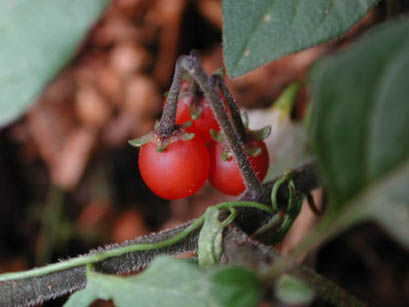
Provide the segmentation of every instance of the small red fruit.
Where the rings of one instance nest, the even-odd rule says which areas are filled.
[[[202,140],[196,136],[189,140],[180,139],[172,141],[163,152],[156,152],[156,141],[152,140],[142,146],[139,153],[139,167],[142,178],[147,185],[154,193],[163,198],[168,199],[175,199],[184,198],[192,195],[198,191],[203,185],[208,177],[210,165],[209,156],[206,146]]]
[[[216,131],[220,131],[221,129],[207,100],[204,97],[199,100],[198,104],[201,111],[199,118],[192,121],[192,125],[186,129],[188,132],[195,133],[206,143],[213,141],[210,132],[210,128]],[[178,123],[178,120],[175,121]]]
[[[187,132],[194,133],[198,135],[206,143],[212,141],[212,138],[210,134],[210,129],[217,131],[221,130],[209,103],[205,97],[196,97],[191,92],[185,81],[183,81],[181,87],[176,114],[176,124],[182,125],[189,121],[192,121],[192,125],[186,129]],[[224,97],[223,92],[219,90],[219,95],[226,106],[226,103]],[[199,118],[195,118],[195,112],[196,116]]]
[[[231,154],[227,157],[223,153],[226,147],[223,143],[217,142],[212,142],[209,147],[210,161],[211,161],[210,165],[209,182],[218,190],[223,193],[231,195],[237,195],[245,191],[245,185],[236,160]],[[249,162],[256,174],[257,178],[261,181],[263,180],[267,173],[269,162],[269,155],[265,143],[262,141],[249,141],[246,147],[257,147],[262,150],[255,156],[247,155]]]

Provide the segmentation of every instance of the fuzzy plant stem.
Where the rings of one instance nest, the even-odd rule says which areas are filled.
[[[182,56],[178,58],[176,63],[174,76],[168,95],[167,100],[160,122],[159,131],[162,136],[169,136],[177,127],[175,123],[176,117],[176,113],[179,96],[180,89],[183,77],[184,69],[181,64],[181,63],[186,56]]]
[[[93,251],[88,254],[43,267],[35,268],[28,271],[0,274],[0,306],[29,306],[41,303],[46,300],[60,296],[85,287],[87,282],[85,266],[92,263],[97,272],[110,273],[127,273],[143,268],[151,262],[155,256],[162,254],[174,255],[186,251],[193,251],[197,250],[198,235],[200,227],[204,220],[204,214],[201,217],[184,225],[155,234],[153,234],[120,244],[109,245],[103,248]],[[253,207],[271,214],[273,210],[268,206],[252,202],[226,202],[215,206],[218,210],[227,209],[231,210],[236,207]]]
[[[217,120],[223,131],[225,137],[232,151],[245,182],[247,192],[251,194],[250,200],[258,202],[263,195],[263,187],[256,175],[250,164],[235,130],[225,110],[224,105],[217,92],[216,87],[211,85],[209,77],[202,67],[199,56],[194,53],[187,57],[181,57],[180,62],[183,67],[199,85],[210,105],[215,115]]]
[[[38,304],[46,300],[60,296],[85,287],[86,285],[85,264],[94,263],[97,270],[106,273],[127,273],[146,267],[155,256],[164,254],[173,255],[185,252],[197,250],[197,244],[200,227],[195,227],[202,222],[197,220],[183,225],[119,244],[110,245],[95,250],[86,255],[70,259],[61,263],[53,264],[49,267],[37,268],[24,272],[0,274],[0,306],[22,306]],[[307,164],[293,171],[293,177],[297,190],[305,193],[317,187],[319,183],[312,164]],[[240,201],[233,204],[223,203],[216,207],[220,209],[227,209],[231,207],[251,206],[260,210],[259,212],[271,213],[271,208],[261,205]],[[288,199],[288,190],[283,187],[278,190],[277,200],[287,203]],[[255,224],[257,228],[261,226],[256,219],[244,219],[249,225],[241,225],[244,230]],[[277,178],[264,186],[271,191],[273,184],[280,178]],[[248,199],[245,194],[240,200]]]
[[[210,81],[211,86],[215,86],[219,87],[222,91],[227,102],[231,117],[233,125],[242,143],[246,143],[247,139],[247,133],[240,114],[240,111],[232,95],[224,82],[222,77],[218,74],[214,74],[210,76]]]

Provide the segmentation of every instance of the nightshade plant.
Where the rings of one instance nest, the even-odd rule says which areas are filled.
[[[96,249],[85,255],[27,271],[0,275],[0,306],[33,305],[77,290],[67,301],[66,306],[87,306],[96,299],[112,299],[117,306],[139,305],[144,306],[257,306],[266,291],[274,287],[274,298],[290,304],[309,303],[316,294],[338,306],[360,306],[364,304],[328,280],[295,262],[300,255],[354,223],[370,218],[378,221],[405,246],[409,247],[408,198],[409,180],[409,89],[407,75],[409,68],[409,20],[404,16],[374,27],[347,50],[320,60],[311,69],[308,82],[312,92],[309,131],[316,162],[307,163],[261,185],[248,161],[238,134],[233,113],[228,115],[218,93],[220,82],[203,71],[197,52],[180,57],[176,65],[176,71],[159,129],[162,135],[170,135],[176,130],[175,117],[182,73],[187,72],[198,86],[210,104],[225,138],[237,161],[247,189],[238,201],[218,204],[209,208],[204,215],[186,224],[130,241]],[[256,2],[241,0],[223,0],[224,29],[223,33],[226,68],[231,76],[236,77],[280,56],[335,38],[348,30],[376,4],[375,0],[328,1],[288,0],[261,0]],[[298,215],[303,199],[321,184],[329,196],[327,209],[317,226],[287,257],[273,253],[273,246],[281,241]],[[26,98],[9,89],[6,93],[11,97],[18,96],[24,106],[49,79],[48,74],[30,88],[36,88]],[[157,255],[175,255],[187,251],[197,251],[198,259],[182,260],[160,257],[154,260]],[[142,269],[148,267],[145,271],[135,276],[122,277],[113,275]],[[25,1],[17,1],[21,5],[8,10],[17,16]],[[7,63],[9,53],[0,53],[0,63]],[[7,109],[5,101],[1,99],[0,108]],[[5,119],[1,119],[3,124],[11,119],[10,112]],[[89,22],[93,17],[88,15],[83,18]]]

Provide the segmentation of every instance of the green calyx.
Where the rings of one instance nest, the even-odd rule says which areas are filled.
[[[232,158],[232,154],[231,151],[226,148],[224,148],[222,152],[221,157],[223,161],[228,161]]]
[[[267,138],[271,134],[272,130],[271,131],[271,126],[269,125],[257,130],[250,130],[249,127],[249,123],[248,114],[245,112],[241,112],[240,115],[247,134],[248,138],[255,141],[261,141]]]
[[[149,142],[156,143],[156,152],[165,152],[168,147],[171,143],[179,141],[189,141],[193,139],[195,135],[194,133],[188,133],[183,129],[179,128],[174,131],[171,135],[167,136],[163,136],[159,133],[158,128],[141,137],[130,140],[127,142],[132,146],[137,147],[141,147]]]
[[[212,127],[210,130],[210,134],[213,140],[217,142],[223,142],[224,140],[224,136],[222,132],[214,130]]]
[[[245,149],[246,154],[249,156],[256,157],[262,153],[263,152],[262,148],[261,148],[257,146],[249,146],[251,147],[246,146]]]
[[[195,97],[194,97],[191,102],[189,106],[190,115],[193,120],[196,120],[200,118],[202,114],[203,110],[203,108],[199,98]]]
[[[251,139],[257,141],[261,141],[265,139],[270,135],[272,130],[271,127],[272,126],[266,126],[262,128],[257,130],[248,130],[248,132],[247,132]]]
[[[141,137],[132,139],[128,141],[129,144],[134,147],[140,147],[149,142],[153,139],[154,136],[153,131]],[[156,127],[156,122],[155,125]]]

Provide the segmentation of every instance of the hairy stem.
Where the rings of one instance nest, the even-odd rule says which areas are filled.
[[[233,226],[228,226],[223,242],[223,262],[229,265],[239,265],[249,267],[253,270],[259,273],[260,277],[267,286],[272,286],[276,282],[278,275],[274,276],[269,275],[269,268],[283,257],[276,253],[270,247],[253,240],[240,230]],[[289,270],[286,270],[286,273],[302,280],[308,284],[315,292],[323,297],[323,299],[337,306],[342,306],[361,307],[366,305],[364,303],[331,281],[317,273],[304,266],[294,262]]]
[[[183,57],[180,62],[183,67],[199,85],[206,98],[209,102],[218,122],[222,129],[225,137],[232,151],[245,182],[247,192],[251,194],[251,199],[248,200],[256,201],[260,200],[263,193],[263,187],[253,170],[242,147],[243,145],[240,141],[235,130],[232,125],[232,124],[225,111],[224,105],[219,96],[215,87],[210,84],[209,77],[202,67],[198,57],[189,56],[191,57]]]
[[[139,243],[107,250],[97,253],[91,253],[87,255],[78,257],[65,261],[34,269],[21,272],[8,273],[0,275],[0,282],[8,280],[13,280],[31,277],[35,277],[67,269],[92,263],[96,263],[106,259],[137,251],[159,249],[173,245],[185,238],[202,224],[204,220],[204,215],[202,215],[177,234],[169,239],[152,243]],[[264,205],[252,202],[225,202],[215,206],[217,209],[228,209],[234,207],[253,207],[271,214],[272,212],[270,208]]]
[[[51,268],[39,268],[25,272],[4,274],[0,275],[0,306],[24,306],[37,304],[49,299],[86,287],[85,267],[88,261],[96,261],[95,269],[102,272],[116,274],[132,272],[146,267],[155,256],[163,254],[174,255],[185,252],[197,250],[198,237],[200,225],[193,230],[195,221],[163,231],[118,244],[109,245],[90,252],[89,254],[68,260],[68,265],[64,262],[53,264]],[[318,181],[311,164],[293,171],[293,177],[297,190],[304,191],[311,190],[317,187]],[[271,207],[256,203],[241,201],[230,203],[222,203],[216,206],[220,209],[228,209],[232,207],[246,207],[268,215],[272,214]],[[256,223],[260,223],[260,219],[246,219],[241,220],[247,224],[240,225],[245,229],[253,227]],[[281,195],[281,193],[288,193],[288,189],[278,189],[277,201],[288,199],[288,195]],[[269,190],[280,177],[265,185]],[[141,250],[142,245],[150,249],[155,245],[156,249]],[[256,224],[257,229],[263,224]],[[179,241],[174,239],[175,237],[179,237]],[[172,246],[166,243],[172,242]],[[260,238],[264,237],[260,233]],[[191,231],[187,231],[188,227]]]
[[[219,87],[222,91],[227,102],[231,117],[233,125],[242,143],[246,143],[247,139],[247,134],[240,113],[240,111],[232,95],[225,84],[222,77],[218,74],[212,74],[209,81],[211,85]]]
[[[176,128],[175,119],[176,121],[176,113],[179,96],[180,89],[183,77],[184,69],[181,64],[181,62],[185,56],[181,56],[176,62],[175,71],[171,86],[168,95],[167,100],[160,122],[159,130],[162,136],[166,136],[170,135]]]
[[[295,276],[303,280],[313,289],[322,296],[324,300],[336,306],[362,307],[367,305],[361,301],[330,280],[304,266],[295,265],[289,272]]]
[[[152,243],[141,243],[112,249],[97,253],[92,253],[65,261],[21,272],[8,273],[0,275],[0,281],[13,280],[39,276],[67,269],[101,261],[110,258],[137,251],[158,249],[173,245],[187,236],[194,230],[202,224],[203,220],[203,216],[201,216],[180,232],[171,238],[163,241]]]

